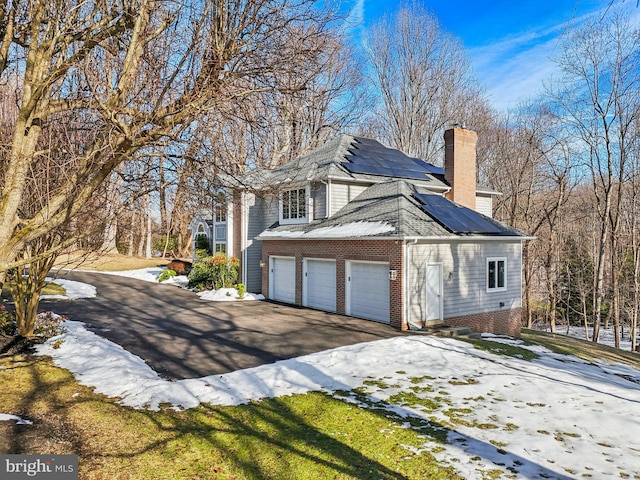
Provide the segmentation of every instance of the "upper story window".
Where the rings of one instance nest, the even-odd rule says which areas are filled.
[[[487,258],[487,292],[499,291],[507,290],[506,278],[506,258]]]
[[[227,205],[225,204],[218,204],[215,208],[215,219],[217,223],[223,223],[227,221]]]
[[[284,223],[303,223],[308,221],[309,211],[308,198],[309,200],[308,186],[300,188],[289,190],[282,193],[280,203],[280,220]]]

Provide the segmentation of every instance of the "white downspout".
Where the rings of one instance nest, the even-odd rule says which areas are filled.
[[[247,278],[247,274],[248,270],[247,265],[247,240],[246,238],[248,230],[245,196],[245,192],[241,192],[240,200],[241,204],[240,213],[241,211],[240,230],[241,228],[240,243],[241,254],[242,276],[242,280],[246,288]]]
[[[404,266],[405,264],[404,273],[404,309],[405,325],[409,331],[411,327],[411,324],[409,316],[410,312],[409,283],[410,257],[409,253],[410,251],[409,247],[417,244],[418,240],[417,237],[410,242],[404,240],[403,244]]]

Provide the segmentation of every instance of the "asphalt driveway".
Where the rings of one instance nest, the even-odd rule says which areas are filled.
[[[68,301],[41,301],[41,309],[51,310],[87,324],[90,330],[116,343],[145,360],[159,374],[168,379],[185,379],[225,373],[342,346],[393,337],[403,333],[387,325],[303,308],[294,307],[264,301],[216,302],[204,301],[191,292],[169,285],[157,284],[113,275],[84,272],[59,272],[57,277],[91,284],[97,287],[97,298]]]

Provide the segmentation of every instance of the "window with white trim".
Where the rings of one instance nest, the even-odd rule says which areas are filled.
[[[502,257],[498,257],[496,258],[488,258],[486,272],[487,270],[487,292],[502,291],[507,289],[506,278],[506,258]]]
[[[308,200],[309,196],[307,187],[288,190],[283,192],[280,199],[280,220],[284,223],[303,223],[308,220],[309,213],[308,204]]]
[[[218,204],[215,208],[215,212],[216,222],[219,223],[226,222],[227,220],[227,205],[225,204]]]

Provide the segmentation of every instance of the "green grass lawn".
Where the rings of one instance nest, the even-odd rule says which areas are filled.
[[[640,356],[636,353],[615,348],[605,345],[596,344],[583,340],[574,338],[564,335],[560,335],[542,331],[523,329],[521,334],[521,338],[526,341],[544,346],[551,350],[561,354],[574,355],[585,360],[590,362],[597,359],[625,364],[640,370]]]
[[[119,271],[139,269],[166,265],[170,259],[162,258],[153,258],[149,259],[141,257],[121,255],[117,254],[100,254],[89,252],[78,251],[58,256],[56,261],[55,268],[66,268],[82,270],[111,271]]]
[[[181,412],[168,409],[159,412],[139,411],[124,407],[78,384],[70,373],[52,365],[47,358],[24,356],[0,357],[0,412],[10,412],[32,420],[34,425],[16,425],[12,422],[0,422],[0,453],[76,453],[80,455],[80,478],[85,479],[312,479],[395,479],[458,478],[450,468],[438,465],[428,453],[412,454],[407,446],[419,447],[425,442],[414,429],[402,428],[402,421],[375,411],[364,409],[324,394],[316,393],[271,399],[235,407],[204,406]]]
[[[44,287],[41,293],[43,295],[63,295],[67,292],[63,287],[54,283],[47,282]],[[11,299],[11,295],[9,289],[9,284],[5,283],[2,288],[1,298]]]

